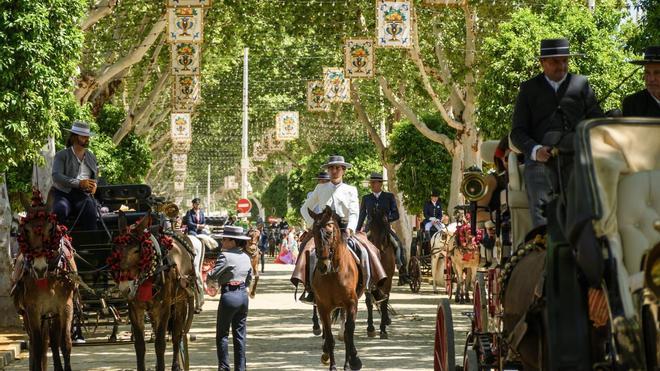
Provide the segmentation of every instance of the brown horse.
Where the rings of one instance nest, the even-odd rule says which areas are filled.
[[[379,208],[372,209],[372,217],[368,226],[369,230],[369,240],[379,249],[381,263],[388,277],[381,287],[384,294],[389,297],[392,286],[392,279],[396,264],[395,252],[396,248],[392,240],[388,216],[385,211]],[[380,303],[381,320],[380,325],[380,339],[388,339],[387,327],[391,322],[389,315],[388,306],[389,298]],[[372,295],[366,294],[366,302],[368,313],[367,328],[368,336],[371,337],[375,336],[375,329],[373,323],[373,312]]]
[[[469,291],[476,280],[476,275],[480,260],[479,250],[478,246],[481,239],[481,231],[478,230],[478,236],[473,236],[470,227],[469,221],[467,221],[458,227],[455,236],[455,243],[450,246],[449,254],[451,257],[451,262],[456,273],[457,285],[456,283],[455,302],[460,303],[470,302]]]
[[[260,258],[261,253],[258,247],[258,243],[262,232],[257,229],[252,229],[248,230],[248,235],[251,239],[248,241],[246,251],[250,258],[253,274],[253,278],[250,284],[250,298],[254,298],[256,294],[256,291],[259,278],[259,271],[258,266]]]
[[[128,297],[129,311],[137,360],[137,370],[145,371],[145,340],[144,336],[145,326],[145,311],[149,313],[154,333],[157,363],[156,369],[160,371],[165,370],[166,333],[170,329],[174,355],[171,370],[188,369],[187,348],[187,334],[191,326],[194,313],[194,294],[196,278],[193,263],[192,246],[188,246],[184,235],[167,236],[161,233],[157,236],[151,236],[147,229],[151,226],[151,218],[150,214],[128,229],[124,215],[120,214],[119,221],[120,235],[114,239],[115,248],[108,262],[121,292]]]
[[[360,288],[358,293],[359,274],[358,267],[347,245],[347,241],[340,228],[340,219],[327,205],[323,212],[317,214],[309,209],[309,213],[314,220],[312,231],[317,259],[316,271],[311,284],[316,295],[316,303],[322,323],[324,343],[321,360],[325,364],[329,363],[329,370],[336,370],[336,366],[334,354],[334,340],[331,327],[332,323],[332,314],[335,309],[341,309],[345,316],[344,333],[344,338],[346,353],[344,369],[360,370],[362,365],[354,343],[354,334],[358,300],[365,288]]]
[[[49,212],[50,206],[44,204],[38,191],[34,191],[32,205],[26,205],[27,214],[21,221],[19,232],[20,253],[16,261],[15,270],[12,276],[13,285],[11,293],[16,308],[23,318],[25,328],[29,337],[29,370],[47,370],[47,348],[50,341],[55,370],[71,370],[70,359],[72,345],[71,338],[71,329],[73,314],[73,297],[78,283],[77,270],[73,256],[73,250],[65,233],[66,227],[58,225],[56,216]],[[63,367],[60,357],[60,350],[64,361]]]

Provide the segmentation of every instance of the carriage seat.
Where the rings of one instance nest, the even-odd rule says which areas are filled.
[[[524,242],[524,238],[528,231],[532,230],[532,222],[529,210],[527,195],[523,177],[524,169],[524,165],[519,163],[515,149],[509,153],[508,162],[508,173],[509,177],[508,192],[508,198],[507,202],[511,217],[511,224],[512,246],[514,250]]]
[[[660,135],[660,125],[645,125],[613,124],[593,127],[590,131],[589,138],[592,154],[592,165],[600,208],[600,218],[592,222],[596,236],[607,238],[618,268],[618,279],[624,306],[624,311],[628,317],[636,315],[631,294],[643,286],[643,276],[641,264],[643,256],[654,246],[660,242],[660,231],[654,225],[660,221],[660,148],[657,144],[657,139]]]

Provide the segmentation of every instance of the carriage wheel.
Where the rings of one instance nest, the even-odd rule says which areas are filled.
[[[480,370],[480,366],[478,362],[478,359],[477,354],[475,350],[471,348],[468,348],[464,357],[463,367],[463,371],[476,371]]]
[[[410,288],[413,293],[418,293],[421,287],[421,269],[419,261],[417,256],[412,256],[410,260],[408,270],[410,277]]]
[[[190,366],[189,354],[188,347],[188,334],[184,334],[181,338],[181,343],[179,353],[177,357],[178,357],[178,362],[180,366],[183,370],[188,371]]]
[[[475,327],[476,332],[481,333],[488,331],[488,323],[489,319],[488,310],[488,302],[486,294],[485,283],[483,273],[479,272],[477,275],[477,281],[475,284],[473,295],[474,299]]]
[[[450,304],[448,299],[442,298],[438,306],[436,321],[434,356],[434,370],[441,371],[455,370],[455,358],[454,337],[453,322]]]
[[[445,275],[445,291],[447,296],[451,300],[453,293],[453,282],[455,278],[452,262],[450,256],[445,256],[445,270],[444,268]]]

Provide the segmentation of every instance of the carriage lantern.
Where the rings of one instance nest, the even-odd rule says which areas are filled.
[[[463,179],[461,183],[460,190],[467,200],[472,202],[477,201],[484,197],[488,190],[488,186],[485,175],[480,168],[474,166],[467,169],[463,174]]]

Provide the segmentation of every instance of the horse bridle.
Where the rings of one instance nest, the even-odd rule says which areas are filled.
[[[319,232],[321,236],[321,240],[322,244],[314,250],[318,261],[325,261],[330,259],[331,263],[334,258],[335,250],[331,244],[331,239],[334,233],[334,227],[332,232],[326,231],[325,227],[331,224],[336,225],[336,223],[334,220],[330,220],[322,226],[319,226]],[[321,254],[321,250],[326,247],[329,251],[327,257],[323,257]],[[331,264],[331,271],[333,271],[333,268]]]

